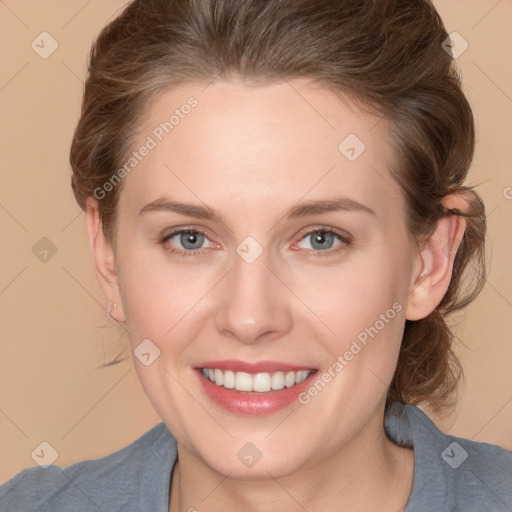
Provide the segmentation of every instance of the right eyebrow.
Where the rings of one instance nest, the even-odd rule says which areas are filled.
[[[165,196],[145,205],[139,212],[139,216],[141,216],[151,212],[164,211],[168,211],[191,217],[214,221],[223,222],[219,213],[212,209],[198,205],[169,200]]]

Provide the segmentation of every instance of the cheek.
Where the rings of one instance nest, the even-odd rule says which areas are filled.
[[[400,304],[404,309],[408,291],[407,263],[405,257],[391,257],[385,254],[378,255],[357,255],[345,264],[326,268],[317,268],[310,271],[296,272],[293,278],[298,297],[304,297],[304,301],[334,333],[353,336],[357,334],[354,329],[363,329],[373,324],[396,303]],[[389,316],[394,316],[395,309],[391,309]]]
[[[386,381],[391,379],[397,359],[404,328],[406,303],[409,282],[408,269],[410,265],[406,251],[393,252],[389,246],[382,244],[373,251],[355,255],[344,264],[327,268],[318,268],[314,271],[296,273],[294,279],[296,294],[303,298],[308,307],[315,315],[309,315],[309,325],[316,331],[325,351],[329,353],[333,363],[341,356],[344,367],[348,365],[357,369],[353,376],[366,368],[374,368],[376,374]]]
[[[182,330],[184,326],[194,327],[195,322],[191,322],[202,300],[211,288],[213,279],[212,270],[206,266],[201,269],[195,266],[193,271],[185,266],[178,267],[167,262],[160,258],[137,256],[137,251],[133,251],[120,262],[121,272],[120,280],[123,305],[128,327],[131,334],[132,344],[136,344],[146,337],[154,340],[157,345],[164,344],[165,340],[173,339],[172,347],[177,350],[177,339],[172,337],[176,330]]]

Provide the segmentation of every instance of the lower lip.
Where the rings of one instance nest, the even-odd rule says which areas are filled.
[[[300,393],[310,386],[313,377],[318,371],[313,371],[304,381],[289,388],[285,388],[264,393],[238,391],[234,389],[228,389],[222,386],[217,386],[208,379],[203,376],[201,370],[195,369],[196,372],[206,394],[215,404],[232,413],[251,416],[260,416],[272,414],[287,407],[295,401]]]

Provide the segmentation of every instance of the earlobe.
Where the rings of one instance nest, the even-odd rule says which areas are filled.
[[[115,266],[115,255],[111,244],[103,232],[103,228],[99,212],[98,203],[94,197],[88,197],[86,203],[86,217],[88,240],[97,278],[104,294],[108,302],[117,305],[115,310],[108,311],[109,315],[115,320],[119,322],[125,321],[119,290],[118,281],[118,277]]]
[[[466,225],[465,218],[455,212],[464,210],[465,199],[460,196],[446,196],[442,205],[447,209],[447,213],[439,219],[435,232],[431,236],[420,248],[418,256],[418,263],[410,290],[406,310],[406,319],[411,320],[418,320],[426,317],[438,306],[448,289],[451,280],[455,256],[462,241]]]

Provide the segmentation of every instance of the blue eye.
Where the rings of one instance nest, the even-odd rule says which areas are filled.
[[[306,241],[306,246],[302,248],[325,252],[344,243],[348,245],[348,240],[343,237],[334,231],[323,229],[318,229],[311,231],[304,236],[299,243]]]
[[[171,253],[176,252],[185,255],[197,255],[198,253],[202,253],[202,249],[212,246],[206,235],[196,230],[186,229],[182,229],[169,234],[160,241],[164,245],[169,244],[177,248],[169,247],[168,249]],[[203,245],[206,241],[209,245]]]
[[[337,234],[331,231],[317,230],[309,233],[301,240],[309,240],[309,245],[308,249],[321,250],[327,250],[341,243]],[[334,245],[337,240],[338,238],[338,244]]]
[[[175,235],[173,238],[178,237],[178,239],[183,248],[190,250],[200,249],[202,245],[206,239],[205,235],[201,233],[193,231],[185,231]]]

